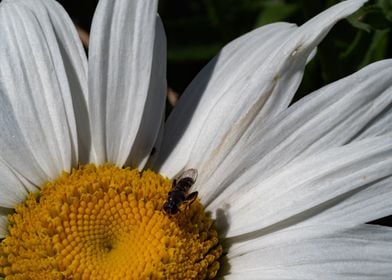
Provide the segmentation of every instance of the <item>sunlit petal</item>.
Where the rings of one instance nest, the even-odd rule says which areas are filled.
[[[75,42],[75,34],[66,35],[72,23],[58,4],[45,1],[2,1],[0,8],[0,23],[1,27],[0,56],[1,63],[0,70],[0,117],[1,121],[0,152],[4,160],[14,169],[36,185],[40,184],[50,178],[55,178],[64,170],[68,171],[78,162],[78,143],[72,97],[70,91],[69,76],[75,77],[73,85],[83,82],[82,70],[77,68],[82,64],[72,65],[72,63],[79,60],[79,47],[71,44]],[[69,70],[70,65],[75,68]]]
[[[386,60],[373,64],[350,76],[329,85],[313,93],[302,99],[281,114],[260,126],[247,130],[236,144],[211,177],[205,178],[202,172],[199,177],[197,187],[203,197],[203,201],[207,204],[211,203],[217,196],[233,195],[244,184],[252,184],[253,180],[261,176],[265,177],[276,172],[293,160],[323,151],[331,147],[343,145],[347,143],[368,137],[380,135],[392,130],[392,116],[387,112],[391,110],[392,96],[392,81],[391,77],[392,65],[392,60]]]
[[[308,219],[324,211],[324,207],[340,202],[342,197],[350,193],[371,187],[381,179],[388,177],[392,183],[392,134],[371,138],[328,150],[299,160],[294,160],[277,173],[256,179],[241,187],[241,195],[234,194],[214,202],[206,208],[211,211],[213,215],[218,215],[220,211],[224,211],[225,221],[230,225],[226,231],[226,237],[235,236],[263,229],[279,223],[283,226],[294,224]]]
[[[89,55],[89,108],[91,112],[92,142],[93,142],[92,161],[98,163],[109,161],[121,166],[128,160],[134,166],[142,166],[150,152],[157,136],[163,115],[166,88],[165,75],[165,36],[160,22],[157,16],[157,1],[131,1],[123,0],[114,2],[110,0],[99,1],[92,25]]]

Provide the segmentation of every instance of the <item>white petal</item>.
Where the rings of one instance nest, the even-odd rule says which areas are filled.
[[[227,257],[230,270],[224,279],[248,279],[352,279],[389,279],[392,272],[392,228],[369,225],[364,225],[352,228],[344,228],[332,225],[318,225],[311,227],[299,227],[277,232],[241,243],[231,245]]]
[[[291,25],[281,23],[263,27],[248,34],[236,40],[224,48],[220,54],[198,75],[188,88],[177,105],[169,119],[165,132],[161,152],[155,163],[155,168],[165,175],[172,176],[178,173],[181,169],[194,167],[200,170],[213,170],[225,156],[247,128],[277,114],[288,106],[301,80],[305,64],[311,53],[333,25],[340,19],[352,13],[361,6],[364,1],[347,1],[334,6],[297,29]]]
[[[360,190],[355,190],[330,201],[321,206],[316,216],[310,217],[303,222],[303,224],[314,224],[327,223],[332,221],[337,224],[356,225],[370,222],[378,219],[382,217],[386,217],[392,215],[392,176],[390,175],[368,185],[363,186]]]
[[[7,234],[8,230],[8,215],[13,214],[14,212],[14,210],[12,209],[0,207],[0,238],[2,238]]]
[[[230,43],[200,72],[185,91],[169,118],[166,125],[161,150],[157,153],[158,158],[155,164],[155,169],[168,176],[173,176],[183,168],[188,160],[195,145],[197,145],[200,137],[206,137],[203,127],[209,123],[215,126],[220,122],[222,126],[224,123],[220,117],[227,116],[228,107],[232,107],[234,95],[241,100],[245,100],[252,105],[259,96],[255,94],[248,96],[244,96],[244,82],[250,79],[258,67],[263,66],[262,61],[267,59],[271,50],[275,48],[278,43],[283,41],[296,27],[290,24],[280,23],[265,26],[243,36]],[[261,69],[257,73],[255,80],[262,74]],[[262,106],[266,100],[260,100]],[[208,139],[216,135],[208,135]],[[245,106],[246,102],[240,106],[238,102],[239,107]],[[241,99],[237,95],[241,93]],[[232,109],[236,111],[241,108]],[[236,117],[234,113],[232,117]]]
[[[152,63],[153,67],[152,68],[149,90],[142,118],[137,136],[133,145],[126,164],[132,166],[137,166],[142,169],[148,158],[161,130],[164,119],[164,107],[167,89],[166,78],[166,38],[162,22],[159,17],[157,22],[155,42],[154,43],[154,55]]]
[[[91,112],[91,121],[93,148],[92,161],[99,163],[109,161],[121,166],[131,157],[129,162],[135,166],[142,165],[151,150],[152,146],[156,139],[161,122],[163,112],[166,89],[165,77],[165,37],[159,19],[157,23],[157,0],[149,1],[139,0],[133,1],[123,0],[119,1],[105,0],[99,2],[93,21],[89,53],[89,108]],[[147,139],[146,143],[140,142]]]
[[[215,216],[218,211],[225,210],[226,221],[230,226],[227,230],[226,237],[235,236],[259,230],[279,223],[283,226],[301,222],[324,211],[323,207],[329,203],[333,204],[339,202],[344,196],[356,191],[358,192],[366,188],[371,188],[373,184],[384,178],[392,175],[392,133],[388,135],[372,138],[353,143],[342,147],[334,148],[307,158],[295,160],[277,172],[268,177],[261,177],[250,184],[244,186],[236,194],[226,197],[221,201],[217,200],[207,207]]]
[[[5,215],[0,214],[0,238],[4,238],[7,232],[8,222],[7,216]]]
[[[78,142],[78,153],[80,162],[87,162],[89,155],[89,151],[91,144],[89,122],[89,118],[87,108],[87,58],[81,42],[73,23],[64,10],[60,7],[56,1],[48,0],[41,0],[42,4],[45,5],[50,17],[50,22],[53,26],[53,30],[58,41],[59,48],[69,85],[76,122],[76,127]],[[31,9],[36,7],[35,1],[26,0],[18,0],[23,2]],[[71,111],[69,114],[73,114]]]
[[[380,135],[392,130],[392,114],[390,114],[392,99],[392,60],[386,60],[375,63],[348,77],[327,86],[299,101],[284,112],[257,128],[247,130],[225,159],[211,176],[206,172],[201,172],[196,186],[204,203],[208,204],[218,196],[233,195],[237,189],[243,187],[237,183],[252,184],[253,179],[277,172],[292,160],[314,154],[335,146],[340,146],[352,141],[372,136]]]
[[[3,158],[12,168],[34,184],[39,185],[44,181],[55,178],[64,170],[69,171],[72,165],[78,163],[78,149],[76,128],[68,77],[74,73],[82,73],[81,69],[75,70],[79,65],[73,65],[74,69],[70,71],[71,63],[78,60],[78,46],[64,46],[75,41],[72,37],[66,38],[66,31],[70,30],[71,20],[61,23],[67,15],[59,5],[45,1],[3,1],[0,6],[0,23],[1,27],[0,54],[0,124],[2,132],[0,138],[0,153]],[[63,61],[63,57],[68,57],[68,61]]]
[[[26,197],[28,193],[22,182],[12,169],[0,158],[0,179],[1,177],[0,186],[0,207],[9,208],[13,208],[19,203],[23,201]]]

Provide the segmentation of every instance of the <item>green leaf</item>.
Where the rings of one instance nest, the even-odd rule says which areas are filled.
[[[264,7],[259,14],[255,24],[255,27],[261,26],[270,23],[287,19],[287,18],[295,13],[298,9],[298,5],[296,4],[292,4],[286,3],[279,1],[265,1],[263,4]]]
[[[185,46],[169,49],[167,55],[168,60],[172,62],[183,62],[200,61],[207,60],[217,54],[222,47],[221,44],[210,43],[212,44],[209,44]]]
[[[359,66],[363,67],[375,61],[383,59],[385,57],[388,50],[388,42],[390,35],[390,30],[384,30],[380,31],[376,31],[373,36],[373,38],[364,58]]]
[[[392,0],[379,0],[378,3],[386,17],[389,21],[392,21]]]
[[[392,22],[389,20],[381,7],[377,5],[372,5],[364,7],[349,17],[347,18],[350,24],[355,27],[362,30],[369,32],[372,30],[383,30],[392,27]]]

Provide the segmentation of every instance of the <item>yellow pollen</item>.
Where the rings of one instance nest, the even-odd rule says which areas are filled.
[[[171,181],[151,171],[145,171],[141,173],[137,170],[123,169],[108,164],[103,166],[87,165],[80,167],[69,174],[65,173],[56,180],[43,185],[40,193],[31,193],[24,202],[16,207],[15,214],[9,216],[8,234],[0,243],[0,276],[10,280],[17,279],[159,279],[210,279],[215,277],[219,268],[219,258],[223,251],[211,219],[207,217],[199,201],[195,201],[190,205],[183,205],[180,212],[174,216],[168,215],[161,209],[171,188]]]

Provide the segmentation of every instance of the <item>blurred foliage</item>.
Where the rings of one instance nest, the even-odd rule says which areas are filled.
[[[286,21],[295,23],[299,25],[339,1],[333,0],[312,1],[308,0],[295,1],[289,0],[191,0],[187,1],[179,0],[160,0],[159,11],[166,29],[168,41],[168,83],[176,92],[182,92],[196,74],[226,43],[259,26],[278,21]],[[360,10],[349,18],[338,23],[320,45],[316,56],[309,64],[306,69],[303,82],[296,97],[297,99],[306,94],[324,85],[347,75],[370,63],[384,58],[391,57],[392,0],[376,0],[368,3]],[[97,0],[77,1],[66,1],[61,2],[68,10],[77,23],[88,30]]]

